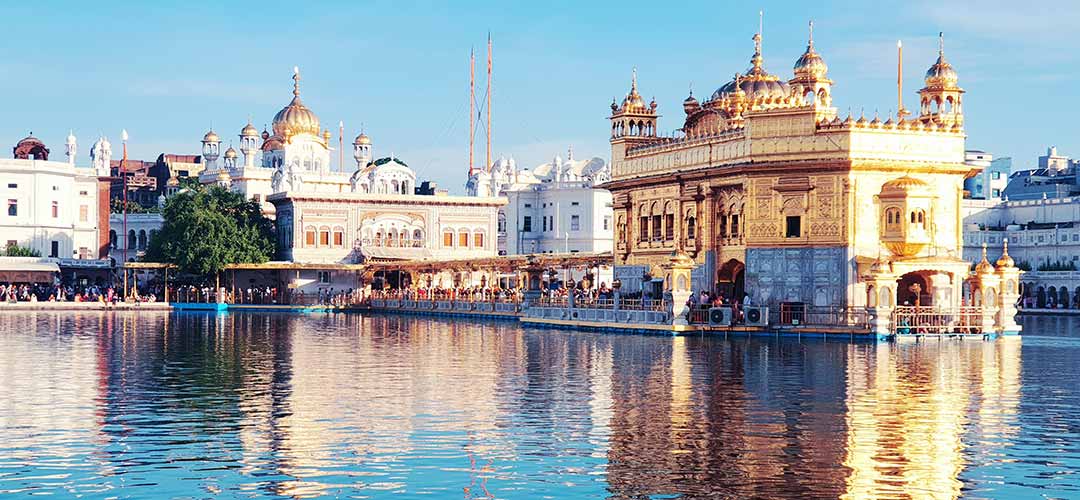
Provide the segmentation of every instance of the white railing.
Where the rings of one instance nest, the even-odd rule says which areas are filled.
[[[941,308],[930,306],[897,306],[892,313],[892,327],[894,332],[899,335],[939,335],[962,334],[977,334],[984,333],[983,326],[988,314],[992,315],[995,311],[985,310],[980,307],[967,306],[956,308]]]

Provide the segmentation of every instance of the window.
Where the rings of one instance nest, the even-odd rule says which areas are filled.
[[[695,239],[696,227],[696,218],[692,216],[687,218],[686,227],[687,232],[686,237],[689,241]]]
[[[88,206],[86,205],[81,205],[79,211],[79,218],[80,222],[87,222],[88,218]]]
[[[331,271],[318,271],[318,280],[319,284],[331,284]]]
[[[661,215],[654,215],[651,217],[652,231],[652,239],[655,241],[660,241],[662,233],[661,219]]]
[[[602,227],[604,231],[610,230],[611,222],[611,216],[605,216],[603,219],[603,225]]]
[[[531,203],[525,203],[524,206],[526,208],[532,208],[532,207]]]
[[[674,239],[674,214],[666,214],[664,218],[665,240],[670,240]]]
[[[58,258],[59,256],[59,241],[57,241],[53,240],[52,242],[51,240],[50,257],[53,258]]]
[[[548,225],[551,231],[555,231],[554,218],[553,216],[548,216]]]
[[[7,184],[7,187],[11,189],[15,189],[19,187],[18,186],[16,183],[11,183]]]
[[[469,233],[465,231],[460,231],[458,237],[458,246],[466,249],[469,245]]]
[[[320,228],[319,235],[319,245],[323,247],[329,246],[330,242],[330,232],[328,228],[324,227]]]
[[[453,247],[453,242],[454,240],[452,231],[445,231],[443,234],[443,247]],[[528,217],[525,218],[528,220]]]
[[[523,218],[522,227],[522,231],[525,232],[529,232],[533,231],[531,226],[532,220],[531,216],[524,216]]]
[[[731,227],[730,225],[731,236],[735,237],[739,236],[739,215],[734,213],[731,217]]]
[[[578,206],[580,205],[579,202],[571,202],[571,206]]]
[[[543,216],[542,219],[542,231],[547,232],[548,230],[548,220],[547,216]]]
[[[307,227],[305,230],[305,246],[314,247],[316,242],[316,233],[314,227]]]
[[[797,238],[801,237],[801,216],[786,216],[786,230],[785,237],[790,238]]]
[[[477,248],[483,248],[484,244],[484,234],[479,232],[473,234],[473,239],[474,241],[473,246]]]
[[[58,191],[58,186],[54,185],[53,187],[52,185],[52,190],[54,191]]]
[[[8,207],[7,212],[8,216],[18,216],[18,201],[15,199],[8,199]]]
[[[997,180],[1001,178],[1001,172],[995,171],[996,172],[992,172],[991,175],[992,179]]]
[[[83,190],[85,191],[80,191],[80,196],[88,196],[88,191],[87,191]]]
[[[1080,241],[1080,234],[1073,234],[1072,237],[1072,241],[1075,242]]]
[[[572,215],[570,222],[570,230],[575,231],[580,231],[580,215]]]
[[[52,202],[51,203],[51,214],[52,218],[58,218],[59,214],[59,211],[58,202],[54,201]]]
[[[78,258],[81,259],[88,259],[89,257],[89,249],[86,247],[80,247],[78,251]]]
[[[337,247],[344,247],[344,233],[342,228],[335,228],[333,234],[333,245]]]
[[[993,189],[992,192],[992,197],[996,198],[1000,198],[1001,197],[1001,193],[1000,189]]]
[[[647,241],[649,233],[648,230],[649,216],[642,216],[639,223],[640,233],[640,241]]]

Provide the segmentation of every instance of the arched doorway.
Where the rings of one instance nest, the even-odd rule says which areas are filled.
[[[1043,286],[1039,286],[1036,290],[1036,308],[1044,308],[1047,302],[1046,299],[1046,292]]]
[[[898,281],[897,296],[897,305],[922,306],[927,306],[932,305],[932,296],[930,292],[929,281],[925,272],[919,271],[904,274]]]
[[[717,293],[721,294],[728,300],[741,300],[745,292],[745,265],[741,262],[735,259],[730,259],[721,266],[717,273],[717,280],[716,289]]]

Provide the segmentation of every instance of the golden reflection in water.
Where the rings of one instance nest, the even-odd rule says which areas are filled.
[[[964,459],[965,449],[979,442],[981,436],[1015,435],[1020,381],[1020,338],[1007,338],[992,342],[943,340],[911,344],[883,344],[872,350],[849,349],[847,372],[847,453],[842,464],[849,469],[844,498],[960,498],[963,486],[960,476],[967,464]],[[974,419],[968,416],[972,406],[977,408]]]

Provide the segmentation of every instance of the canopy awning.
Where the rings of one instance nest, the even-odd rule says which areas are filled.
[[[27,258],[0,258],[0,283],[51,283],[60,269],[54,261],[37,258],[29,257]]]

